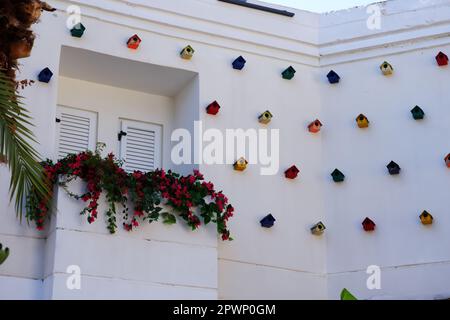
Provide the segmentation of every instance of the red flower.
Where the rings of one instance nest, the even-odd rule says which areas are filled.
[[[132,175],[133,175],[133,177],[137,180],[141,179],[143,177],[143,173],[139,171],[135,171]]]
[[[73,196],[87,203],[82,213],[88,215],[87,219],[89,223],[96,222],[98,214],[99,200],[102,192],[106,192],[106,199],[111,208],[116,201],[126,208],[129,200],[134,201],[134,214],[128,222],[123,224],[125,230],[131,231],[140,225],[139,218],[146,217],[143,208],[150,208],[161,209],[161,206],[167,205],[173,210],[180,212],[188,225],[194,229],[200,227],[201,223],[199,218],[193,212],[196,205],[200,206],[199,211],[206,209],[210,210],[211,203],[203,200],[198,197],[208,195],[213,202],[214,208],[218,215],[216,223],[220,223],[219,232],[224,240],[232,239],[225,223],[234,215],[234,208],[228,204],[228,198],[221,192],[216,192],[211,182],[204,182],[204,176],[197,170],[193,170],[193,174],[186,176],[181,176],[175,173],[158,169],[153,172],[145,173],[137,170],[130,175],[119,166],[119,162],[111,152],[105,159],[91,152],[83,152],[77,155],[70,155],[54,164],[50,161],[43,163],[44,177],[51,190],[56,181],[57,175],[61,174],[79,178],[85,182],[87,190],[83,196]],[[32,193],[27,203],[30,208],[26,218],[35,221],[37,229],[42,230],[53,196],[52,192],[43,196]],[[116,212],[108,211],[108,228],[112,234],[116,229]],[[129,219],[128,209],[124,209],[122,218]],[[155,211],[156,217],[150,217],[156,221],[160,211]]]
[[[200,170],[193,170],[194,174],[195,177],[199,180],[203,180],[204,178],[204,176],[198,171]]]
[[[144,214],[142,210],[135,210],[134,215],[140,217],[142,217]]]
[[[225,231],[222,235],[222,240],[225,241],[229,240],[230,239],[230,235],[229,231]]]

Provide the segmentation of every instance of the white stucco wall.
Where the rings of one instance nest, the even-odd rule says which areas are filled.
[[[23,92],[35,120],[40,153],[45,157],[53,157],[56,105],[61,104],[99,112],[99,141],[106,142],[111,151],[116,151],[117,143],[114,139],[120,117],[164,124],[164,166],[186,172],[193,166],[177,167],[170,163],[170,133],[175,128],[184,127],[192,131],[194,120],[202,120],[205,128],[262,128],[256,117],[268,108],[275,116],[268,128],[280,129],[280,173],[274,176],[261,176],[257,165],[242,173],[235,173],[229,165],[199,166],[201,171],[229,196],[237,211],[230,226],[236,240],[231,243],[217,243],[213,227],[191,234],[182,226],[151,225],[131,234],[108,235],[101,220],[89,227],[78,214],[82,206],[58,192],[58,213],[45,234],[39,234],[16,220],[11,206],[0,217],[0,241],[12,249],[11,256],[0,269],[0,288],[15,287],[14,296],[7,290],[0,289],[0,298],[237,298],[336,299],[344,286],[361,298],[437,298],[450,296],[450,287],[446,282],[450,272],[446,210],[450,173],[442,161],[450,149],[446,131],[450,118],[447,86],[450,68],[437,68],[434,58],[438,51],[450,52],[450,0],[421,1],[399,0],[382,4],[381,30],[369,30],[366,26],[367,14],[363,8],[321,15],[294,10],[296,17],[288,18],[208,0],[135,1],[70,1],[82,5],[83,23],[88,29],[82,39],[72,38],[65,27],[67,1],[49,1],[61,10],[44,16],[36,28],[38,36],[32,57],[23,61],[21,78],[33,78],[46,65],[56,73],[49,85],[38,83]],[[146,81],[130,74],[113,86],[59,75],[61,46],[85,49],[149,65],[175,68],[181,77],[192,78],[172,95],[133,90],[128,82]],[[78,263],[83,268],[83,291],[67,291],[65,268]],[[382,267],[382,290],[370,291],[366,288],[366,268],[373,264]],[[123,42],[136,32],[144,40],[138,52],[129,51]],[[425,229],[417,219],[424,208],[436,217],[436,225]],[[384,167],[392,159],[404,168],[401,177],[390,177]],[[277,218],[276,226],[269,230],[260,229],[258,221],[270,212]],[[284,170],[294,164],[301,168],[300,180],[288,181],[283,176]],[[329,174],[338,166],[348,177],[343,185],[332,184]],[[374,220],[379,227],[374,234],[363,233],[360,223],[367,216]],[[197,50],[191,62],[179,59],[178,52],[189,43]],[[321,219],[328,228],[323,237],[311,236],[309,227]],[[391,61],[395,69],[394,77],[383,77],[377,67],[385,60]],[[359,130],[353,121],[360,112],[372,120],[369,130]],[[427,112],[426,120],[419,122],[412,120],[409,110],[417,104]],[[317,117],[326,125],[320,134],[312,135],[305,129]],[[213,100],[218,100],[222,107],[217,117],[207,116],[204,109]],[[2,203],[8,203],[6,169],[0,168]],[[241,54],[249,61],[242,72],[231,69],[231,62]],[[292,82],[281,79],[280,72],[292,64],[298,72]],[[325,76],[331,68],[342,76],[341,84],[330,86]],[[189,272],[179,273],[179,264],[187,260]],[[125,252],[118,261],[118,252]]]

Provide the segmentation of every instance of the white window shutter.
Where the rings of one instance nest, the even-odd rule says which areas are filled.
[[[140,171],[144,172],[153,171],[156,169],[161,168],[162,150],[162,127],[158,125],[140,122],[136,121],[122,120],[121,129],[127,135],[122,136],[120,144],[121,154],[121,158],[124,162],[124,169],[128,172]]]
[[[57,150],[56,155],[58,159],[64,158],[69,154],[76,154],[88,150],[94,151],[96,146],[97,126],[97,114],[93,112],[85,111],[66,107],[58,106],[57,113],[57,119],[60,121],[56,123],[57,127],[56,142]]]

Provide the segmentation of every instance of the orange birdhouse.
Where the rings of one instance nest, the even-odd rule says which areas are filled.
[[[370,122],[366,116],[362,114],[360,114],[356,119],[357,124],[359,128],[365,128],[369,127]]]
[[[420,215],[420,219],[423,225],[430,225],[432,224],[434,219],[432,215],[426,211],[425,211]]]
[[[319,120],[316,120],[309,124],[308,128],[311,133],[316,133],[320,132],[321,129],[323,125]]]
[[[238,171],[242,171],[246,170],[248,163],[248,161],[244,158],[242,157],[236,161],[233,166],[234,166],[234,170]]]
[[[127,42],[128,49],[129,48],[134,50],[138,49],[138,48],[142,41],[138,35],[136,34],[135,33]]]
[[[448,168],[450,168],[450,155],[449,153],[445,159],[445,162]]]
[[[295,165],[285,171],[285,177],[288,179],[295,179],[297,178],[300,171]]]

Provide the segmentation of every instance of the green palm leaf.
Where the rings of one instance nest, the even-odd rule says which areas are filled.
[[[26,198],[32,189],[43,196],[50,194],[44,178],[42,166],[39,163],[39,156],[36,150],[29,144],[36,141],[30,127],[32,125],[28,111],[23,106],[19,101],[21,98],[16,95],[14,82],[10,79],[0,69],[0,156],[6,160],[11,173],[10,188],[11,200],[15,197],[15,206],[17,215],[22,219],[24,206]]]

